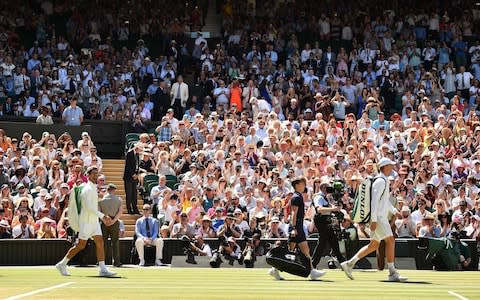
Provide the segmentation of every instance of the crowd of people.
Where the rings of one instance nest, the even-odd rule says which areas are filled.
[[[0,171],[1,204],[0,215],[1,238],[27,239],[36,238],[40,239],[55,238],[64,238],[71,239],[74,235],[70,228],[67,213],[71,189],[88,181],[84,173],[87,167],[94,166],[102,170],[102,160],[97,154],[96,148],[87,131],[82,133],[82,138],[78,141],[74,141],[69,134],[65,133],[58,137],[48,132],[44,132],[41,137],[34,138],[26,131],[21,138],[9,137],[5,131],[0,129],[1,150]],[[102,175],[97,179],[99,198],[110,197],[114,191],[109,191],[106,181],[106,177]],[[120,225],[119,234],[125,229]]]
[[[149,196],[159,223],[161,237],[199,236],[214,237],[221,235],[237,238],[257,234],[266,238],[287,237],[293,177],[304,176],[307,183],[305,233],[314,234],[312,202],[322,187],[334,180],[344,180],[345,192],[338,205],[348,217],[358,186],[365,177],[378,175],[377,163],[384,156],[396,162],[391,179],[391,199],[398,212],[391,221],[398,237],[439,237],[463,231],[466,237],[477,238],[479,234],[480,126],[480,48],[479,35],[480,7],[471,1],[440,2],[431,7],[429,3],[399,7],[399,1],[378,1],[382,6],[365,1],[329,3],[326,8],[309,1],[303,4],[277,1],[224,1],[222,8],[222,39],[215,42],[205,39],[199,31],[192,49],[186,46],[184,32],[201,30],[205,11],[191,4],[188,16],[178,12],[187,4],[178,4],[166,18],[151,18],[163,4],[147,11],[147,4],[133,18],[117,17],[123,10],[112,9],[105,19],[100,12],[112,7],[99,7],[98,14],[91,19],[79,14],[79,8],[42,4],[41,14],[30,20],[18,18],[19,8],[2,18],[4,33],[1,41],[0,70],[4,101],[2,115],[36,116],[39,123],[50,123],[48,116],[61,118],[69,125],[80,125],[84,118],[129,121],[141,136],[133,150],[139,158],[132,178],[141,185],[145,174],[159,174],[159,184]],[[27,133],[17,144],[3,133],[1,139],[4,168],[2,196],[4,219],[12,223],[24,203],[34,209],[27,223],[46,217],[57,221],[64,193],[81,179],[81,169],[95,163],[101,170],[100,158],[88,155],[94,148],[88,136],[75,146],[64,135],[58,139],[48,134],[33,142]],[[153,57],[142,35],[162,35],[164,43],[160,57]],[[29,45],[20,44],[14,29],[36,25],[36,41]],[[68,16],[64,34],[55,34],[54,15]],[[129,38],[129,30],[136,31],[139,38],[134,48],[113,46]],[[172,190],[166,186],[166,175],[176,176],[180,183]],[[355,224],[360,237],[370,237],[369,226]],[[145,133],[149,120],[161,122],[154,133]],[[38,191],[40,201],[27,195]],[[18,192],[20,196],[9,196],[9,190]],[[136,207],[131,207],[128,212],[136,213]]]

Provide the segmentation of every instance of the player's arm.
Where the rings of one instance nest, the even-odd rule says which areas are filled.
[[[298,210],[299,208],[296,204],[295,206],[292,202],[291,207],[292,212],[291,217],[291,223],[290,223],[293,230],[296,233],[297,228],[295,227],[297,222]]]

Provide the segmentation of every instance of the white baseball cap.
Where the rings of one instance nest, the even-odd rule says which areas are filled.
[[[392,165],[396,164],[390,159],[385,157],[381,159],[378,163],[378,167],[381,168],[388,165]]]

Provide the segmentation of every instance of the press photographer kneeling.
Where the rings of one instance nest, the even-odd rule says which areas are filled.
[[[360,243],[358,235],[357,230],[348,214],[344,214],[344,218],[341,224],[340,229],[341,229],[339,239],[338,241],[339,245],[340,252],[346,259],[350,259],[357,252],[360,247]]]
[[[238,262],[241,266],[243,263],[243,257],[242,252],[240,247],[232,236],[228,237],[228,239],[223,235],[218,238],[220,244],[218,249],[213,251],[212,259],[210,261],[210,266],[213,268],[219,268],[223,261],[221,257],[223,255],[224,258],[227,259],[230,265],[233,265],[235,260],[238,260]]]
[[[202,235],[197,235],[192,241],[188,236],[184,235],[181,239],[184,243],[183,248],[184,252],[187,256],[186,262],[192,264],[198,264],[195,260],[195,256],[203,256],[212,257],[212,252],[210,246],[204,242]]]
[[[338,204],[338,202],[343,194],[343,189],[344,185],[339,182],[334,182],[334,186],[331,186],[330,181],[322,181],[320,185],[320,191],[314,199],[313,203],[316,213],[314,218],[314,222],[319,234],[317,245],[313,253],[312,262],[314,269],[317,266],[326,249],[328,243],[334,255],[340,263],[346,260],[342,254],[341,254],[338,243],[341,238],[342,231],[340,227],[340,223],[343,219],[343,213],[341,213],[341,208]],[[328,264],[330,268],[335,267],[332,261]],[[337,204],[334,205],[330,203],[334,200]]]
[[[257,256],[262,256],[266,253],[264,252],[267,251],[271,248],[271,244],[266,244],[263,246],[260,245],[260,236],[259,234],[255,234],[250,238],[245,236],[245,240],[246,244],[242,254],[244,258],[244,263],[246,268],[253,268]]]

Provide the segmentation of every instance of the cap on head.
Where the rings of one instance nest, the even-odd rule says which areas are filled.
[[[89,175],[94,171],[98,171],[98,168],[95,166],[91,166],[87,168],[86,173],[88,175]]]
[[[381,159],[378,164],[378,167],[381,168],[388,165],[392,165],[396,164],[390,159],[385,157]]]

